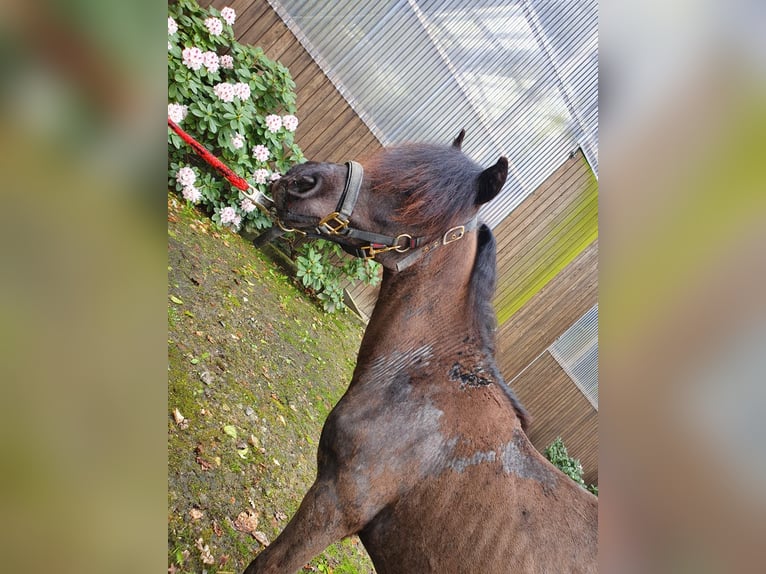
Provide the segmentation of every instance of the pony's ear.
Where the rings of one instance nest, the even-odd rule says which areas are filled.
[[[478,177],[478,190],[475,203],[479,205],[489,202],[497,195],[503,186],[507,178],[508,164],[507,158],[501,156],[496,164],[484,170]]]
[[[462,143],[465,135],[465,129],[462,129],[457,137],[453,140],[452,145],[452,147],[461,150]]]

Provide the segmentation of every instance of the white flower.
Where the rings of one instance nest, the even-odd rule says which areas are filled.
[[[227,102],[233,102],[235,95],[234,85],[227,83],[220,83],[213,87],[214,92],[222,101]]]
[[[168,41],[168,50],[171,50],[172,49],[172,45],[170,41]]]
[[[235,133],[231,138],[231,142],[232,146],[236,149],[240,149],[244,147],[245,141],[243,135],[238,133]]]
[[[198,70],[202,67],[204,62],[203,57],[203,53],[199,48],[195,47],[191,47],[189,48],[185,48],[182,52],[183,63],[189,68],[193,70]]]
[[[178,28],[177,24],[173,18],[172,17],[168,17],[168,35],[173,35],[177,32]]]
[[[221,209],[220,214],[220,220],[222,225],[229,225],[234,228],[238,228],[241,222],[241,216],[237,214],[235,208],[228,206]]]
[[[175,103],[168,103],[168,116],[172,121],[176,123],[180,123],[186,116],[188,112],[187,106]]]
[[[269,171],[265,169],[258,169],[253,173],[253,177],[256,183],[260,183],[261,184],[266,183],[269,176]]]
[[[260,161],[264,162],[268,160],[270,156],[270,152],[269,152],[268,148],[262,145],[257,145],[253,147],[253,156]]]
[[[242,100],[246,100],[250,98],[251,93],[250,86],[246,83],[239,82],[235,84],[234,83],[233,87],[235,95]]]
[[[179,169],[176,175],[176,179],[183,187],[192,186],[196,181],[196,175],[194,171],[191,167],[185,166]]]
[[[196,204],[201,200],[202,196],[200,190],[191,184],[184,187],[182,193],[184,198],[191,202]]]
[[[234,24],[236,16],[234,9],[230,7],[226,7],[221,10],[220,14],[224,21],[230,26]]]
[[[219,59],[216,53],[211,51],[203,52],[203,63],[204,65],[210,73],[214,73],[218,70],[219,66]]]
[[[286,115],[281,118],[282,119],[282,123],[287,130],[291,132],[294,132],[298,125],[298,120],[296,116],[292,115]]]
[[[276,181],[280,179],[281,179],[281,174],[280,174],[277,172],[273,172],[270,177],[270,181]]]
[[[256,205],[248,198],[244,198],[240,203],[240,208],[246,213],[250,213],[256,209]]]
[[[272,114],[273,115],[267,115],[265,119],[267,127],[271,133],[276,133],[282,126],[282,120],[280,116]]]
[[[218,36],[222,33],[223,29],[223,25],[218,18],[208,18],[204,20],[204,24],[207,28],[211,35]]]
[[[234,66],[233,61],[233,57],[230,55],[224,55],[219,58],[219,63],[222,68],[229,69],[233,69]]]

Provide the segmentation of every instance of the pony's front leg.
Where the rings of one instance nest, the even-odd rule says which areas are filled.
[[[297,512],[277,539],[256,557],[245,570],[245,574],[293,574],[332,543],[353,533],[356,529],[348,523],[341,510],[336,483],[330,480],[318,480],[308,491]]]

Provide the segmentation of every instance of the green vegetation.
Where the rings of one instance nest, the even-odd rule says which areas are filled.
[[[569,456],[566,448],[561,437],[557,437],[544,451],[544,455],[548,460],[579,485],[598,496],[598,485],[587,485],[583,479],[584,470],[580,461]]]
[[[256,537],[272,542],[291,517],[316,475],[316,447],[324,420],[349,383],[364,324],[351,314],[325,315],[270,259],[232,231],[220,229],[201,213],[168,194],[168,563],[177,572],[241,572],[263,547]],[[333,545],[309,564],[308,572],[369,573],[374,570],[358,538],[352,538]]]

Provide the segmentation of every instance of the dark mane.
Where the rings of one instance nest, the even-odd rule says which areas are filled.
[[[476,196],[476,180],[483,169],[455,147],[424,144],[405,144],[384,149],[368,162],[366,169],[373,174],[373,194],[380,193],[402,194],[409,198],[406,206],[392,217],[393,221],[427,227],[428,232],[441,232],[445,225],[472,207]]]
[[[526,431],[530,418],[526,410],[520,403],[515,394],[505,382],[497,366],[495,359],[495,342],[496,316],[492,302],[496,284],[496,243],[490,228],[483,223],[478,230],[478,240],[477,253],[472,272],[470,290],[474,312],[474,321],[481,336],[483,345],[491,359],[489,362],[494,378],[507,395],[517,416],[521,420],[522,429]]]

